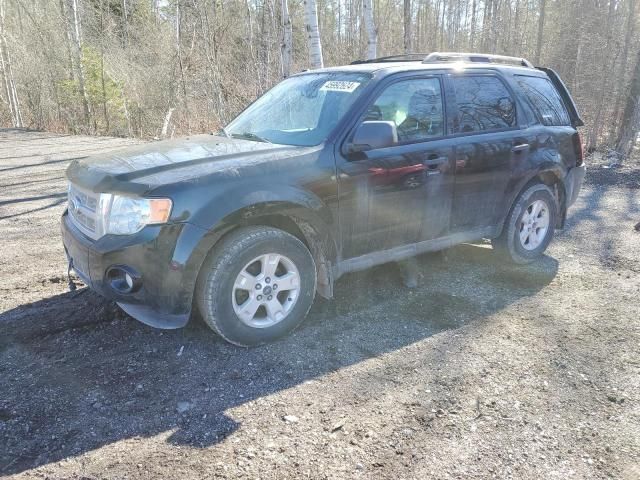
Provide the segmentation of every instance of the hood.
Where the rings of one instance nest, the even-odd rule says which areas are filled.
[[[67,177],[73,183],[94,191],[142,194],[158,186],[185,181],[218,172],[226,172],[232,175],[238,175],[239,169],[255,164],[268,162],[285,157],[295,156],[318,147],[302,147],[274,144],[208,135],[198,135],[181,139],[162,141],[129,147],[111,152],[73,161],[67,169]]]

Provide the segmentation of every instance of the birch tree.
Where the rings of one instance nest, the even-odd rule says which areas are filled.
[[[304,68],[347,64],[357,59],[421,51],[482,51],[526,57],[556,70],[571,90],[586,125],[584,136],[592,148],[634,144],[632,107],[628,107],[636,56],[640,49],[639,0],[562,0],[321,0],[295,1],[267,0],[0,0],[3,8],[0,42],[0,126],[22,125],[64,132],[92,131],[107,134],[145,137],[168,136],[217,130],[280,78]]]
[[[19,100],[11,63],[11,59],[5,32],[5,0],[0,0],[0,68],[2,71],[4,88],[13,126],[18,127],[23,127],[22,115],[20,108]]]
[[[305,28],[307,36],[309,56],[309,61],[311,69],[323,68],[324,64],[322,50],[318,21],[316,0],[304,0],[305,16]]]
[[[85,86],[85,76],[83,62],[81,23],[78,2],[80,0],[70,0],[70,19],[72,46],[76,79],[78,83],[78,90],[82,102],[85,124],[87,128],[91,128],[91,112],[88,97]]]
[[[378,32],[374,21],[373,6],[372,0],[363,0],[363,10],[364,24],[367,36],[367,48],[366,59],[373,59],[377,57],[377,42]]]

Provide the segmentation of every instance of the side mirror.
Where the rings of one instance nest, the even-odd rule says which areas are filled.
[[[391,146],[398,142],[397,128],[394,122],[390,121],[365,121],[359,125],[355,132],[350,148],[350,152],[357,152]]]

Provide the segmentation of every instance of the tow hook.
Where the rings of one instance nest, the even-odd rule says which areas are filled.
[[[67,274],[68,284],[69,291],[74,292],[77,288],[71,277],[71,271],[73,268],[73,263],[71,259],[69,259],[68,266]]]

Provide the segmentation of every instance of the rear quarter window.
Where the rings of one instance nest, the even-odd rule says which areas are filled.
[[[541,77],[521,76],[519,74],[516,78],[517,83],[539,117],[543,125],[552,126],[571,126],[571,121],[562,99],[554,86],[548,79]]]

